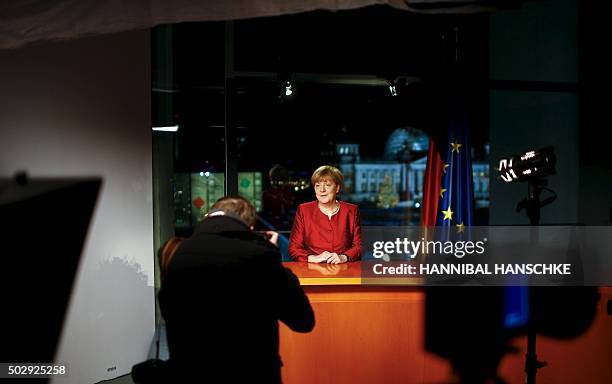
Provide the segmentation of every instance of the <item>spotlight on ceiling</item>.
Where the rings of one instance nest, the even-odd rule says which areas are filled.
[[[285,84],[285,96],[289,96],[293,94],[292,85],[291,83],[288,79]]]
[[[388,86],[389,91],[392,97],[394,97],[398,96],[398,93],[399,89],[407,85],[407,81],[405,77],[393,76],[386,78],[386,82]]]
[[[295,84],[292,82],[291,75],[284,73],[279,73],[277,79],[278,93],[278,97],[281,101],[288,100],[295,96]]]
[[[555,174],[556,157],[554,151],[554,147],[550,146],[541,149],[528,151],[521,155],[517,155],[502,159],[499,162],[498,170],[500,178],[506,182],[521,181],[528,181]]]

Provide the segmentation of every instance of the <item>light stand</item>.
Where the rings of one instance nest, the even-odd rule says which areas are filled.
[[[532,226],[535,227],[539,226],[541,208],[554,202],[557,196],[551,189],[547,188],[547,180],[540,177],[528,180],[528,196],[519,202],[516,209],[518,213],[524,208]],[[533,294],[532,288],[529,288],[529,318],[527,326],[527,337],[528,343],[525,358],[525,362],[526,384],[535,384],[537,371],[548,364],[546,362],[538,361],[536,351],[536,345],[537,323],[534,315],[534,311],[537,307],[534,302],[536,295]],[[532,227],[531,238],[531,243],[537,242],[537,230]],[[540,197],[543,190],[551,192],[552,196],[540,201]]]
[[[546,179],[540,177],[528,180],[528,196],[517,204],[516,212],[520,212],[524,208],[532,226],[539,226],[541,208],[554,202],[557,197],[556,193],[547,187],[548,183]],[[549,191],[553,195],[540,202],[540,197],[543,190]]]

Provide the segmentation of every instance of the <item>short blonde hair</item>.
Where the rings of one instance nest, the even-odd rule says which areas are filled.
[[[342,172],[337,168],[333,166],[327,165],[323,165],[315,170],[311,177],[311,182],[313,186],[318,182],[324,179],[328,178],[334,181],[338,186],[342,187],[344,179]]]

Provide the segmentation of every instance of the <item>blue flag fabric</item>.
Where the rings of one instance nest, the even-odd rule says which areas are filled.
[[[448,138],[446,143],[441,143],[440,148],[442,160],[441,168],[442,174],[439,193],[438,213],[435,225],[449,228],[454,227],[460,232],[467,231],[465,235],[469,238],[469,231],[465,228],[474,224],[473,189],[473,180],[471,156],[471,149],[468,132],[468,114],[461,111],[455,111],[449,122]],[[509,328],[514,328],[526,325],[529,316],[527,287],[509,286],[504,288],[503,297],[504,317],[504,327]]]
[[[473,225],[473,188],[471,154],[470,144],[468,139],[467,114],[460,112],[449,122],[449,133],[445,148],[441,145],[443,163],[442,168],[442,177],[439,194],[440,202],[438,210],[437,225],[445,227],[457,226],[461,232],[464,226]]]

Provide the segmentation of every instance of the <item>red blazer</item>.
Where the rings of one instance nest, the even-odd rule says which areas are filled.
[[[318,208],[318,202],[314,201],[299,205],[293,224],[289,244],[289,255],[294,259],[300,261],[307,261],[309,255],[317,255],[325,251],[346,255],[349,261],[359,261],[362,253],[360,220],[358,207],[356,205],[340,201],[340,206],[338,212],[330,218]]]

